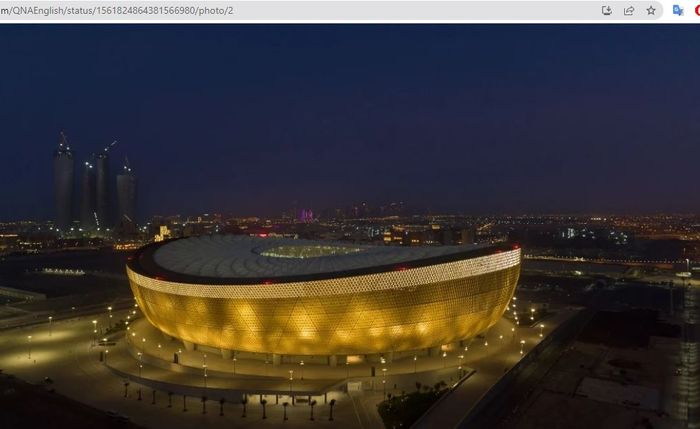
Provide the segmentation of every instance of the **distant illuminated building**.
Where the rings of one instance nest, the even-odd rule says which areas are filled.
[[[169,228],[165,225],[161,225],[159,228],[159,233],[155,235],[154,240],[156,242],[161,242],[166,240],[170,238],[171,236],[171,232]]]
[[[74,194],[73,190],[74,184],[74,157],[73,152],[70,148],[65,135],[62,131],[59,144],[53,156],[54,178],[54,189],[56,213],[56,225],[59,229],[64,231],[69,229],[73,219],[73,202]]]
[[[298,220],[300,222],[305,223],[309,223],[313,222],[314,218],[313,210],[309,209],[301,209],[299,213]]]

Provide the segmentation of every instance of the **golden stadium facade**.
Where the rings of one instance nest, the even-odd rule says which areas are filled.
[[[173,240],[145,246],[128,260],[127,273],[136,301],[150,323],[168,335],[190,343],[236,352],[270,353],[280,355],[357,355],[425,349],[468,339],[489,328],[501,317],[514,292],[520,272],[521,250],[514,245],[412,247],[362,246],[315,241],[224,235],[214,235]]]

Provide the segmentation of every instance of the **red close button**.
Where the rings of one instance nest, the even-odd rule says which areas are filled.
[[[696,6],[695,11],[696,15],[700,16],[700,4]]]

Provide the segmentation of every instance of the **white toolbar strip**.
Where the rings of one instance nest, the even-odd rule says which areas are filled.
[[[231,1],[105,1],[10,1],[0,0],[0,23],[23,22],[81,23],[182,22],[221,22],[244,23],[279,22],[301,23],[346,22],[525,22],[605,22],[636,23],[668,21],[662,2],[657,1],[600,2],[596,1],[454,1],[434,0],[430,1],[378,0],[374,1],[352,0],[311,1],[281,0]]]

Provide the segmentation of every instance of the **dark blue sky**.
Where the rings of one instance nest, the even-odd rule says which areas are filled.
[[[294,200],[316,209],[358,201],[381,202],[400,200],[437,211],[456,211],[468,213],[700,211],[699,175],[700,143],[700,32],[696,26],[467,26],[350,26],[7,26],[0,27],[0,114],[2,155],[0,159],[0,219],[52,217],[51,156],[61,129],[65,129],[81,161],[115,138],[120,140],[112,161],[113,168],[127,154],[140,180],[139,214],[221,211],[242,214],[272,214],[289,207]]]

